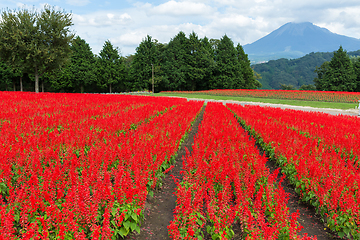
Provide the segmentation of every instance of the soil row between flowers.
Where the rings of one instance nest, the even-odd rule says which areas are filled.
[[[192,125],[191,129],[181,145],[180,149],[177,151],[174,165],[172,169],[168,172],[164,178],[162,187],[155,192],[153,196],[148,195],[145,206],[144,215],[144,221],[141,227],[140,233],[135,232],[126,239],[150,240],[155,239],[153,240],[169,239],[168,229],[167,227],[174,216],[174,211],[176,204],[176,196],[174,192],[177,186],[176,183],[182,181],[183,177],[181,173],[183,166],[183,159],[187,150],[191,152],[195,136],[198,130],[199,124],[201,123],[206,106],[204,106]]]

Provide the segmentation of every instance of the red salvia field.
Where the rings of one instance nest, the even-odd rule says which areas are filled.
[[[359,142],[360,118],[255,106],[225,105],[210,102],[205,106],[203,101],[191,101],[181,98],[124,95],[27,93],[0,91],[0,239],[122,239],[134,232],[139,232],[141,224],[144,220],[144,210],[148,195],[152,196],[162,185],[162,179],[173,167],[177,152],[203,107],[205,112],[191,149],[183,159],[183,181],[177,181],[177,188],[171,190],[177,197],[173,219],[167,227],[170,239],[204,239],[204,232],[212,239],[233,239],[235,226],[239,226],[242,239],[317,239],[300,233],[302,227],[298,220],[299,212],[290,213],[287,206],[288,196],[280,184],[285,177],[291,182],[303,201],[314,206],[325,223],[325,227],[329,228],[341,237],[360,240]],[[275,161],[279,168],[272,172],[267,167],[267,161]],[[261,145],[267,156],[261,154],[255,144]],[[281,170],[283,177],[279,179],[278,174]]]

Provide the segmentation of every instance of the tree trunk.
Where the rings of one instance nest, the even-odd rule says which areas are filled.
[[[84,87],[81,83],[80,89],[81,87],[80,91],[81,89],[81,93],[84,93]]]
[[[36,65],[35,70],[35,93],[39,93],[39,78],[38,69]]]
[[[22,93],[23,89],[22,80],[22,76],[20,76],[20,90]]]
[[[13,83],[13,91],[17,91],[16,90],[15,80]]]
[[[44,92],[44,81],[42,81],[42,92]]]
[[[112,93],[112,87],[110,82],[109,87],[109,92]]]

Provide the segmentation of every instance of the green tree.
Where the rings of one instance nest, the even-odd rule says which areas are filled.
[[[356,77],[356,87],[355,91],[358,92],[360,92],[360,59],[358,58],[357,57],[353,63],[353,66]]]
[[[307,84],[303,84],[299,89],[300,90],[304,90],[315,91],[316,89],[317,88],[313,85],[311,84],[305,85]]]
[[[145,39],[141,42],[137,48],[131,64],[130,73],[130,78],[131,82],[128,84],[131,86],[131,90],[139,90],[150,89],[152,76],[152,63],[155,67],[159,65],[158,52],[156,45],[156,40],[151,38],[148,34]]]
[[[95,67],[95,57],[88,43],[83,39],[78,36],[73,40],[70,48],[72,52],[70,59],[60,72],[56,74],[52,74],[51,82],[54,88],[58,90],[77,92],[84,92],[86,87],[88,86],[96,80]]]
[[[253,70],[250,65],[250,61],[247,54],[245,54],[245,52],[243,48],[239,43],[236,47],[238,61],[239,61],[241,66],[242,76],[244,80],[245,83],[243,87],[241,88],[250,89],[256,89],[261,87],[262,86],[260,82],[255,78],[257,76],[254,74],[254,70]]]
[[[225,34],[221,39],[215,51],[215,57],[216,67],[215,71],[214,76],[210,84],[210,88],[215,89],[234,89],[241,88],[245,86],[245,82],[242,75],[241,65],[237,57],[237,52],[231,39]]]
[[[314,72],[318,75],[317,76],[314,80],[314,82],[316,89],[321,91],[324,90],[325,90],[326,86],[325,87],[324,77],[326,73],[329,69],[329,61],[325,61],[320,67],[316,67]]]
[[[329,63],[325,73],[320,72],[320,77],[318,74],[318,78],[314,80],[316,85],[317,89],[321,90],[332,91],[355,91],[357,87],[356,76],[352,63],[349,56],[347,54],[343,49],[341,45],[340,48],[335,52],[333,57]]]
[[[35,92],[39,93],[39,77],[45,73],[57,69],[67,61],[71,53],[70,46],[70,42],[74,36],[70,31],[70,26],[73,26],[71,15],[62,11],[55,10],[55,8],[45,4],[44,9],[39,12],[23,9],[16,11],[12,11],[8,10],[1,13],[0,28],[0,57],[10,63],[15,67],[20,65],[24,66],[24,71],[34,74],[35,80]]]
[[[104,44],[103,48],[100,52],[97,65],[98,67],[98,85],[102,87],[108,87],[111,94],[113,85],[123,85],[120,89],[125,89],[124,85],[125,81],[126,76],[125,75],[126,71],[124,62],[120,55],[120,51],[119,48],[113,46],[108,39]]]
[[[4,62],[2,61],[0,61],[0,81],[1,79],[0,85],[2,90],[9,90],[12,86],[14,89],[15,82],[13,82],[15,77],[15,75],[12,68]],[[10,85],[14,84],[13,85],[13,86]]]
[[[209,78],[212,73],[214,66],[214,61],[211,49],[208,48],[210,45],[207,38],[199,39],[196,33],[192,32],[189,37],[188,42],[188,55],[186,59],[188,59],[187,64],[188,65],[187,78],[186,76],[187,82],[186,89],[192,91],[206,89],[208,88],[208,84]]]
[[[167,82],[168,82],[168,86],[169,90],[190,90],[193,85],[192,83],[188,84],[188,79],[190,66],[188,62],[189,52],[190,52],[189,45],[189,41],[184,32],[180,31],[173,39],[172,38],[166,47],[164,54],[165,55],[162,67],[163,67],[164,76]]]
[[[296,90],[296,89],[293,85],[289,84],[280,84],[281,88],[281,90]]]

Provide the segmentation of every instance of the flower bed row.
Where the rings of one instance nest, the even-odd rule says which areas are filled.
[[[218,103],[208,103],[201,123],[193,145],[192,153],[187,155],[184,161],[184,180],[178,186],[176,191],[177,201],[174,219],[168,227],[171,239],[202,239],[205,226],[207,233],[211,235],[212,239],[231,239],[234,234],[232,226],[239,223],[244,239],[300,239],[297,233],[302,229],[297,220],[297,213],[290,214],[286,204],[288,199],[280,183],[276,183],[278,170],[271,174],[265,165],[267,158],[259,155],[259,151],[255,147],[255,142],[251,141],[234,116],[226,107]],[[305,236],[301,239],[309,239]]]
[[[323,91],[315,91],[283,90],[265,90],[243,89],[217,89],[215,90],[193,91],[172,91],[172,93],[200,94],[219,96],[245,97],[268,98],[279,99],[302,100],[311,101],[334,102],[353,103],[357,103],[360,98],[360,93],[356,92],[345,92]],[[170,91],[166,93],[171,93]]]
[[[167,169],[184,136],[202,107],[203,102],[188,102],[183,99],[154,98],[150,97],[109,95],[8,93],[4,92],[0,94],[0,126],[0,239],[115,239],[132,231],[140,231],[139,225],[147,194],[160,183],[159,179]]]
[[[292,184],[296,186],[296,189],[304,201],[314,205],[328,227],[332,230],[338,232],[339,236],[345,236],[355,239],[360,239],[360,193],[359,185],[360,177],[358,168],[349,160],[349,156],[331,145],[327,145],[328,140],[319,140],[318,136],[323,136],[327,133],[327,129],[322,126],[320,122],[316,122],[316,118],[312,119],[313,125],[316,125],[318,134],[303,125],[297,123],[303,119],[307,119],[308,112],[297,112],[298,121],[294,116],[291,123],[292,111],[288,110],[284,112],[279,113],[280,110],[272,108],[264,108],[256,106],[244,106],[230,104],[229,107],[239,118],[243,125],[256,137],[258,141],[271,157],[275,159]],[[339,125],[344,117],[341,116],[327,119],[333,119],[333,125]],[[337,135],[328,133],[330,138],[337,138]],[[337,140],[330,140],[331,143],[337,143]],[[349,122],[355,120],[349,118]],[[324,118],[329,117],[324,114]],[[310,132],[303,132],[307,130]],[[286,116],[287,113],[290,117]],[[320,134],[321,131],[325,132]]]
[[[302,134],[304,134],[309,137],[315,138],[332,148],[337,152],[341,154],[346,154],[348,159],[346,164],[351,164],[353,168],[359,169],[359,164],[360,150],[359,146],[360,138],[360,118],[355,116],[326,114],[319,112],[306,112],[288,109],[286,110],[278,108],[268,108],[256,107],[257,114],[264,114],[280,124],[284,124]]]

